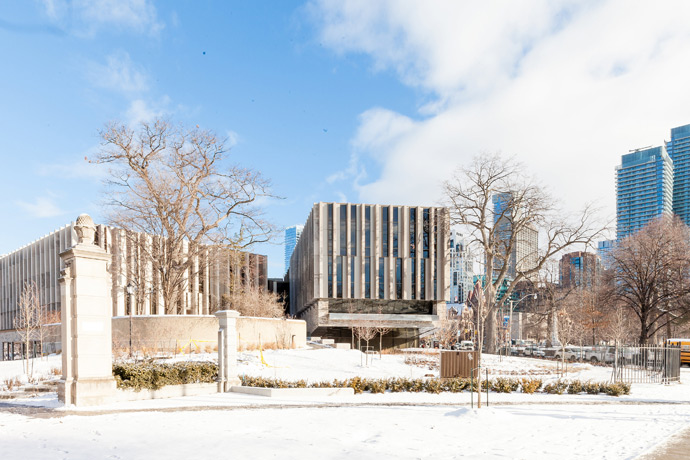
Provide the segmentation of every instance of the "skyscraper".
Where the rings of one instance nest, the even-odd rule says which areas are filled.
[[[560,279],[560,285],[564,288],[590,288],[595,285],[598,276],[601,270],[601,264],[597,255],[590,253],[581,251],[577,251],[563,255],[559,263]]]
[[[686,225],[690,225],[690,125],[685,125],[671,129],[671,140],[665,143],[668,154],[673,162],[673,212],[679,216]]]
[[[511,278],[515,278],[518,271],[523,272],[536,267],[538,260],[538,232],[536,228],[528,225],[518,230],[514,240],[508,260],[509,265],[507,276]],[[512,236],[512,232],[513,222],[524,218],[524,209],[510,209],[513,201],[511,193],[506,193],[497,194],[493,196],[494,212],[494,225],[498,227],[498,237],[502,240],[508,242]],[[497,263],[495,268],[500,270],[503,264]]]
[[[291,227],[286,228],[285,233],[284,263],[286,274],[290,266],[290,259],[293,252],[301,235],[303,229],[303,225],[296,225]]]
[[[467,297],[473,288],[473,261],[466,244],[464,237],[459,233],[453,230],[450,235],[450,299],[451,303],[464,303]]]
[[[650,221],[664,213],[671,214],[673,209],[673,162],[667,153],[664,146],[641,149],[622,156],[622,164],[616,167],[617,237],[620,240],[634,233],[646,225]]]
[[[615,245],[616,240],[603,240],[598,242],[597,253],[600,259],[603,270],[608,270],[611,266],[611,251]]]

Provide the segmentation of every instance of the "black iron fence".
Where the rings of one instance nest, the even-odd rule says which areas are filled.
[[[638,345],[636,346],[622,346],[610,347],[605,360],[613,365],[612,380],[628,383],[668,383],[680,381],[680,347],[670,346]]]

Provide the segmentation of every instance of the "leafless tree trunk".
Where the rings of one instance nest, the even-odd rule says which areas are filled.
[[[611,252],[612,269],[609,271],[606,285],[613,291],[613,298],[629,311],[635,314],[639,321],[639,343],[648,343],[655,333],[690,311],[690,229],[676,217],[661,216],[634,234],[619,242]]]
[[[25,359],[24,366],[25,372],[30,378],[33,374],[33,357],[29,361],[29,355],[32,355],[32,341],[37,340],[41,321],[41,308],[37,284],[33,281],[25,282],[19,299],[18,308],[14,320],[14,326],[25,349]]]
[[[451,224],[465,226],[473,237],[471,243],[479,247],[485,257],[483,295],[487,313],[486,330],[487,350],[494,353],[497,328],[495,319],[497,310],[511,295],[517,283],[524,279],[533,279],[548,260],[558,253],[574,245],[588,245],[605,230],[595,224],[592,207],[588,206],[578,215],[564,219],[566,214],[558,210],[549,193],[533,179],[527,176],[519,164],[496,155],[483,155],[476,158],[469,168],[459,169],[451,180],[444,183],[445,194],[451,214]],[[546,236],[539,251],[527,251],[525,256],[519,256],[518,246],[528,244],[530,238],[536,238],[536,234]],[[499,290],[505,283],[507,289]]]
[[[269,190],[270,184],[258,172],[231,164],[225,142],[210,131],[178,127],[159,119],[152,123],[141,123],[136,130],[113,122],[100,132],[102,148],[94,161],[110,165],[110,177],[107,183],[107,204],[110,208],[109,223],[127,231],[130,239],[137,235],[152,235],[152,240],[138,238],[134,240],[140,261],[151,261],[153,273],[142,275],[146,283],[149,276],[158,282],[149,289],[156,289],[169,313],[176,312],[190,275],[194,271],[200,258],[209,256],[209,248],[226,248],[237,251],[254,243],[265,241],[272,235],[273,227],[264,219],[257,200],[272,196]],[[152,294],[142,288],[139,295]]]

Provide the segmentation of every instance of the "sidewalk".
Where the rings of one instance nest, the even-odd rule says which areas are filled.
[[[690,427],[689,427],[681,431],[676,435],[672,436],[668,443],[649,453],[638,457],[638,460],[684,460],[690,458]]]

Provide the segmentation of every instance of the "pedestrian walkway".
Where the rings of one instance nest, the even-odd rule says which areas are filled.
[[[690,458],[690,426],[670,438],[669,442],[649,453],[639,457],[638,460],[685,460]]]

